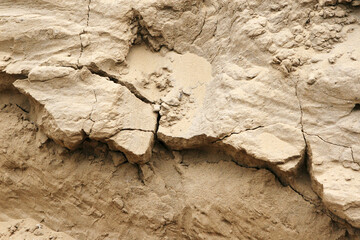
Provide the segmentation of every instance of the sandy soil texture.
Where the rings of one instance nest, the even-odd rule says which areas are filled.
[[[71,0],[52,1],[2,0],[0,7],[0,239],[328,239],[360,239],[360,13],[360,0],[286,0],[282,1],[236,0],[161,0],[137,1]]]

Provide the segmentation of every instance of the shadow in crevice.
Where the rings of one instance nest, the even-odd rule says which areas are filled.
[[[355,104],[355,105],[352,110],[351,112],[360,111],[360,103],[359,103]]]

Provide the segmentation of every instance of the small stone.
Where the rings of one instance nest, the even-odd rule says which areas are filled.
[[[168,110],[170,109],[170,106],[164,102],[161,104],[161,108]]]
[[[303,40],[303,36],[302,35],[298,35],[295,37],[295,41],[298,43],[302,42]]]
[[[124,203],[120,197],[117,197],[113,199],[113,202],[117,208],[118,207],[119,209],[123,209],[124,207]]]
[[[163,217],[164,217],[164,219],[168,221],[172,221],[174,217],[173,213],[165,213]]]
[[[246,73],[247,80],[248,79],[254,79],[257,75],[258,77],[258,75],[260,71],[257,69],[251,68],[253,69],[249,69]]]
[[[335,64],[336,62],[336,58],[334,57],[330,57],[328,60],[329,63],[331,64]]]
[[[311,73],[309,76],[309,78],[307,82],[308,85],[313,85],[316,81],[317,80],[315,75]]]
[[[354,162],[351,166],[351,169],[355,171],[359,171],[360,169],[360,168],[359,164],[355,163]]]
[[[154,104],[156,105],[153,105],[153,111],[156,112],[160,112],[161,108],[162,107],[158,104]]]
[[[307,82],[308,85],[313,85],[316,81],[316,79],[309,79]]]
[[[305,43],[306,48],[307,47],[311,47],[311,45],[312,45],[310,40],[307,40]]]
[[[317,57],[313,57],[311,60],[311,63],[316,63],[321,61],[321,58]]]
[[[173,98],[168,101],[166,103],[171,106],[179,106],[180,104],[179,99],[177,98]]]
[[[37,229],[36,229],[33,234],[36,236],[40,236],[44,235],[42,232]]]
[[[191,89],[183,89],[182,92],[184,95],[189,96],[191,95]]]

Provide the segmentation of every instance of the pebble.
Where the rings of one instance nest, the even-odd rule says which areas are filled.
[[[336,62],[336,58],[332,57],[331,56],[328,60],[329,63],[331,64],[335,64]]]
[[[153,105],[153,111],[156,112],[160,112],[161,108],[161,106],[157,104]]]
[[[124,207],[124,202],[118,197],[117,197],[113,199],[113,203],[120,209],[123,209]]]

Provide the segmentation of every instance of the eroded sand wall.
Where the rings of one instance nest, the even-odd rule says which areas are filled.
[[[207,239],[212,238],[301,239],[337,239],[358,238],[360,225],[360,139],[359,110],[360,98],[359,1],[215,1],[107,1],[91,0],[78,2],[69,1],[53,2],[4,1],[0,3],[0,102],[0,172],[0,207],[2,220],[32,218],[56,231],[64,232],[77,239],[151,239],[174,238]]]

